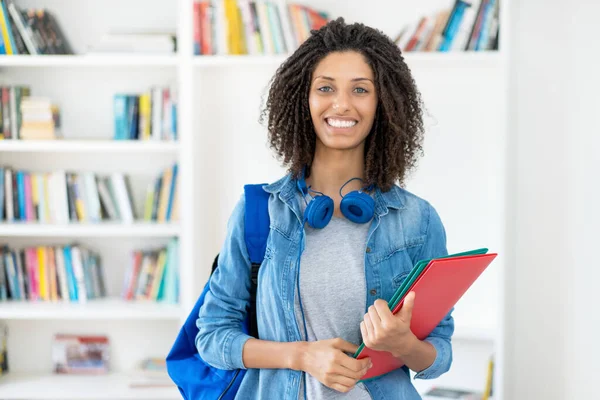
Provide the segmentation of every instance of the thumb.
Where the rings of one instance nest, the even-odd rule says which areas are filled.
[[[413,308],[414,306],[415,294],[412,290],[406,296],[404,300],[403,305],[398,315],[402,321],[407,322],[407,323],[411,321]]]
[[[344,340],[340,338],[338,338],[334,340],[333,347],[347,353],[354,353],[358,350],[359,346]]]

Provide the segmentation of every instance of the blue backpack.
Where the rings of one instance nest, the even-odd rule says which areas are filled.
[[[196,347],[195,341],[198,330],[196,322],[199,316],[199,312],[210,284],[209,280],[179,333],[166,359],[167,369],[169,375],[178,388],[184,399],[189,400],[223,400],[234,399],[246,371],[242,369],[236,370],[220,370],[209,365],[201,358]],[[269,229],[268,199],[270,195],[262,189],[264,184],[244,185],[245,199],[245,240],[251,263],[251,279],[250,306],[248,314],[242,326],[242,330],[246,333],[257,338],[256,311],[255,303],[258,273],[259,269],[264,257]],[[218,254],[212,266],[212,274],[218,265]]]

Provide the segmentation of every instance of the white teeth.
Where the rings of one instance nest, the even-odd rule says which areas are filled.
[[[327,123],[333,127],[340,128],[348,128],[353,126],[357,123],[356,121],[340,120],[333,119],[329,118],[328,120],[327,118]]]

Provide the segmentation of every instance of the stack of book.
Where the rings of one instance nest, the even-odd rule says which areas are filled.
[[[9,167],[0,167],[0,220],[11,222],[17,221],[51,223],[88,222],[98,222],[102,220],[109,220],[133,223],[136,215],[133,204],[133,198],[128,177],[122,173],[116,172],[108,176],[98,176],[91,172],[77,173],[62,171],[36,173],[20,170],[15,170]]]
[[[194,54],[199,55],[218,55],[229,54],[234,55],[279,54],[290,53],[307,39],[312,29],[318,29],[329,21],[328,14],[303,5],[289,4],[283,0],[270,1],[228,0],[219,1],[195,0],[193,13],[194,21]]]
[[[25,55],[29,54],[33,55],[50,54],[73,54],[71,47],[61,29],[56,19],[51,13],[44,9],[32,9],[22,10],[11,0],[0,0],[0,54],[11,55]]]
[[[29,247],[17,250],[5,246],[0,249],[0,301],[12,300],[17,301],[63,301],[83,303],[91,299],[101,298],[106,296],[105,282],[99,255],[84,246],[74,244],[63,246],[47,246]]]
[[[434,51],[474,51],[497,50],[499,45],[499,0],[455,0],[453,6],[449,9],[442,10],[432,15],[426,15],[405,27],[395,39],[395,43],[404,51],[423,51],[427,52]]]
[[[56,139],[60,123],[59,116],[59,111],[57,106],[52,104],[51,100],[47,98],[35,97],[25,97],[21,99],[20,109],[21,117],[18,138],[25,140],[29,139],[34,140],[39,140]]]
[[[154,86],[144,93],[138,94],[116,94],[113,99],[114,105],[114,140],[164,140],[173,141],[177,140],[177,95],[174,87],[166,87]]]
[[[121,297],[125,300],[145,300],[158,301],[175,304],[178,300],[178,252],[179,246],[177,238],[172,238],[166,248],[146,250],[138,250],[133,252],[132,257],[132,261],[126,272]]]

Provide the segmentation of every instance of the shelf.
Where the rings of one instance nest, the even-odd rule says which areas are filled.
[[[13,223],[4,223],[0,224],[0,237],[167,237],[179,235],[179,225],[175,224],[168,224],[139,222],[132,224],[127,224],[115,222],[105,222],[94,224],[73,223],[67,224],[49,224],[35,223],[15,222]]]
[[[0,319],[23,320],[102,320],[106,319],[115,320],[172,320],[179,321],[181,316],[180,307],[175,304],[164,304],[159,302],[149,301],[145,302],[125,301],[118,298],[91,299],[86,303],[37,301],[33,302],[25,301],[16,301],[0,302]]]
[[[35,56],[0,56],[0,68],[5,67],[102,67],[106,66],[123,67],[170,67],[177,66],[182,62],[178,56],[172,55],[133,55],[107,54],[105,55],[53,55]],[[404,52],[405,56],[408,63],[419,63],[424,62],[437,64],[438,63],[495,63],[501,59],[502,53],[495,51],[488,52]],[[194,66],[201,67],[242,66],[249,65],[277,65],[284,61],[288,55],[217,55],[213,56],[194,56],[193,61]]]
[[[99,54],[95,55],[45,55],[31,56],[27,55],[21,56],[0,56],[0,67],[87,67],[110,66],[155,67],[176,66],[178,63],[178,57],[174,55],[145,55],[141,54],[137,55],[119,54]]]
[[[47,374],[17,373],[10,373],[0,378],[0,398],[6,400],[107,400],[111,399],[128,400],[133,399],[154,400],[181,399],[179,392],[175,386],[165,388],[161,387],[155,388],[129,388],[130,376],[125,373],[113,373],[106,375],[95,375],[87,376]]]
[[[502,59],[503,53],[496,51],[482,51],[478,52],[474,51],[470,51],[466,52],[403,52],[407,63],[422,63],[424,62],[436,64],[461,63],[467,64],[472,63],[478,65],[484,63],[496,63]]]
[[[286,59],[288,55],[216,55],[214,56],[195,56],[193,62],[196,67],[210,67],[233,66],[256,65],[276,65],[281,63]]]
[[[443,65],[461,63],[466,65],[473,64],[479,65],[484,64],[496,64],[502,59],[502,53],[495,51],[488,52],[404,52],[405,58],[408,64],[420,64],[425,63],[434,65],[439,64]],[[206,68],[211,67],[234,66],[257,65],[276,65],[281,63],[286,59],[288,55],[226,55],[218,56],[195,56],[193,62],[196,67],[202,67]]]
[[[68,153],[174,153],[178,151],[179,147],[177,142],[169,141],[128,141],[106,140],[74,140],[60,139],[58,140],[0,140],[0,152],[19,152]]]

